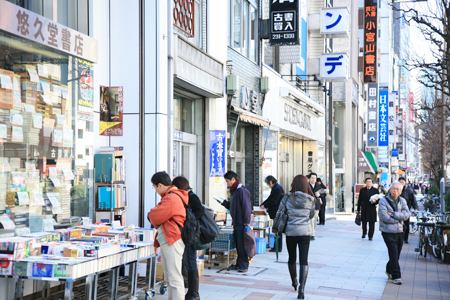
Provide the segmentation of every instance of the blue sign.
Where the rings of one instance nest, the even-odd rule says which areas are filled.
[[[381,173],[380,176],[380,186],[382,186],[386,188],[388,187],[388,173]]]
[[[378,146],[388,146],[389,141],[389,136],[388,132],[389,127],[388,118],[388,91],[386,90],[380,90],[379,93],[379,107],[378,105],[379,110],[378,115],[379,119],[378,136]]]
[[[176,140],[183,140],[183,132],[177,131],[173,131],[173,138]]]
[[[336,66],[341,66],[342,64],[342,62],[340,61],[343,57],[343,55],[339,55],[341,56],[333,57],[327,57],[327,62],[323,65],[331,67],[330,68],[327,72],[327,74],[331,74],[332,73],[336,70]]]
[[[225,145],[226,131],[215,131],[211,130],[210,133],[210,177],[223,177],[225,173]]]
[[[333,14],[329,12],[327,12],[326,15],[326,17],[331,18],[324,21],[329,25],[326,25],[326,28],[329,29],[333,28],[334,27],[341,21],[342,17],[340,14],[336,17],[333,17]]]
[[[398,157],[398,149],[392,149],[392,151],[391,156],[394,157]]]
[[[301,17],[301,52],[300,63],[296,63],[296,75],[300,76],[300,78],[305,79],[305,77],[307,73],[307,23],[305,19]]]

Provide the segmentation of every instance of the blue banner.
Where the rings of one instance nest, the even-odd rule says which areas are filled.
[[[210,177],[223,177],[225,173],[225,145],[226,131],[210,131]]]
[[[380,90],[379,93],[379,107],[378,105],[379,110],[378,114],[379,118],[379,125],[378,130],[379,134],[378,141],[378,146],[388,146],[389,141],[389,136],[388,132],[389,127],[388,118],[388,91],[386,90]]]

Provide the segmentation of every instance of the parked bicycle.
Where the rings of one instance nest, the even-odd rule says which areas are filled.
[[[418,229],[417,223],[420,222],[419,217],[419,212],[412,210],[411,212],[410,221],[410,225],[409,223],[410,228],[409,232],[412,236]]]
[[[450,225],[448,225],[445,221],[441,220],[440,220],[436,222],[435,226],[431,235],[431,243],[433,251],[434,256],[438,258],[439,258],[443,261],[445,261],[446,257],[446,253],[450,250],[448,246],[447,239],[447,230],[449,230],[450,229]]]
[[[419,227],[419,243],[418,248],[415,249],[415,252],[419,252],[420,256],[426,257],[427,253],[427,250],[430,243],[429,238],[429,236],[432,231],[432,227],[436,226],[435,225],[434,223],[428,222],[429,218],[427,216],[423,216],[420,218],[422,222],[418,222],[417,224]],[[428,229],[429,228],[431,229],[430,233]]]

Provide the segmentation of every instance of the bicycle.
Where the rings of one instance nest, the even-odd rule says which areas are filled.
[[[418,216],[418,212],[414,211],[411,211],[411,219],[409,225],[410,229],[409,232],[412,236],[418,229],[418,228],[417,224],[419,220]],[[413,221],[412,218],[415,217],[416,219],[416,221]]]
[[[434,223],[426,222],[430,219],[429,218],[424,216],[420,218],[423,221],[416,224],[420,227],[419,234],[419,247],[415,249],[415,252],[419,252],[420,255],[426,258],[427,252],[428,247],[430,242],[429,239],[428,227],[434,227],[435,225]]]
[[[443,262],[445,262],[446,256],[447,251],[450,250],[448,246],[447,239],[447,230],[449,230],[450,229],[450,225],[448,225],[445,221],[441,220],[440,220],[436,222],[436,226],[434,227],[433,232],[431,238],[431,242],[433,250],[433,253],[436,258],[440,258]]]

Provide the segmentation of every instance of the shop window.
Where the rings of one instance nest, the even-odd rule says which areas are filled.
[[[93,136],[84,136],[81,124],[92,122],[93,118],[92,102],[93,98],[93,70],[92,63],[84,61],[41,45],[2,32],[0,42],[0,143],[0,194],[0,214],[6,214],[15,224],[15,229],[8,233],[6,229],[0,229],[0,235],[26,232],[27,228],[32,232],[41,232],[46,219],[60,223],[73,216],[86,217],[88,213],[86,207],[92,206],[92,199],[85,193],[89,180],[84,175],[76,172],[80,168],[84,168],[88,165],[93,166],[92,152]],[[76,136],[83,140],[79,143],[73,143]]]
[[[229,15],[229,26],[227,26],[228,32],[227,36],[229,37],[228,45],[230,46],[243,55],[256,62],[257,62],[258,36],[258,14],[256,2],[252,0],[229,0],[228,17]]]
[[[194,103],[193,100],[180,96],[176,94],[174,97],[174,128],[175,130],[194,134],[194,111],[193,107]]]
[[[264,151],[264,160],[262,168],[263,168],[263,176],[264,180],[267,176],[271,175],[278,179],[278,132],[264,128],[264,139],[263,143]],[[271,190],[264,182],[263,189],[263,200],[267,199],[270,194]]]
[[[203,46],[203,7],[204,3],[203,0],[173,0],[174,6],[173,11],[175,31],[180,35],[186,38],[188,42],[192,44],[201,49],[203,49],[202,44]]]

